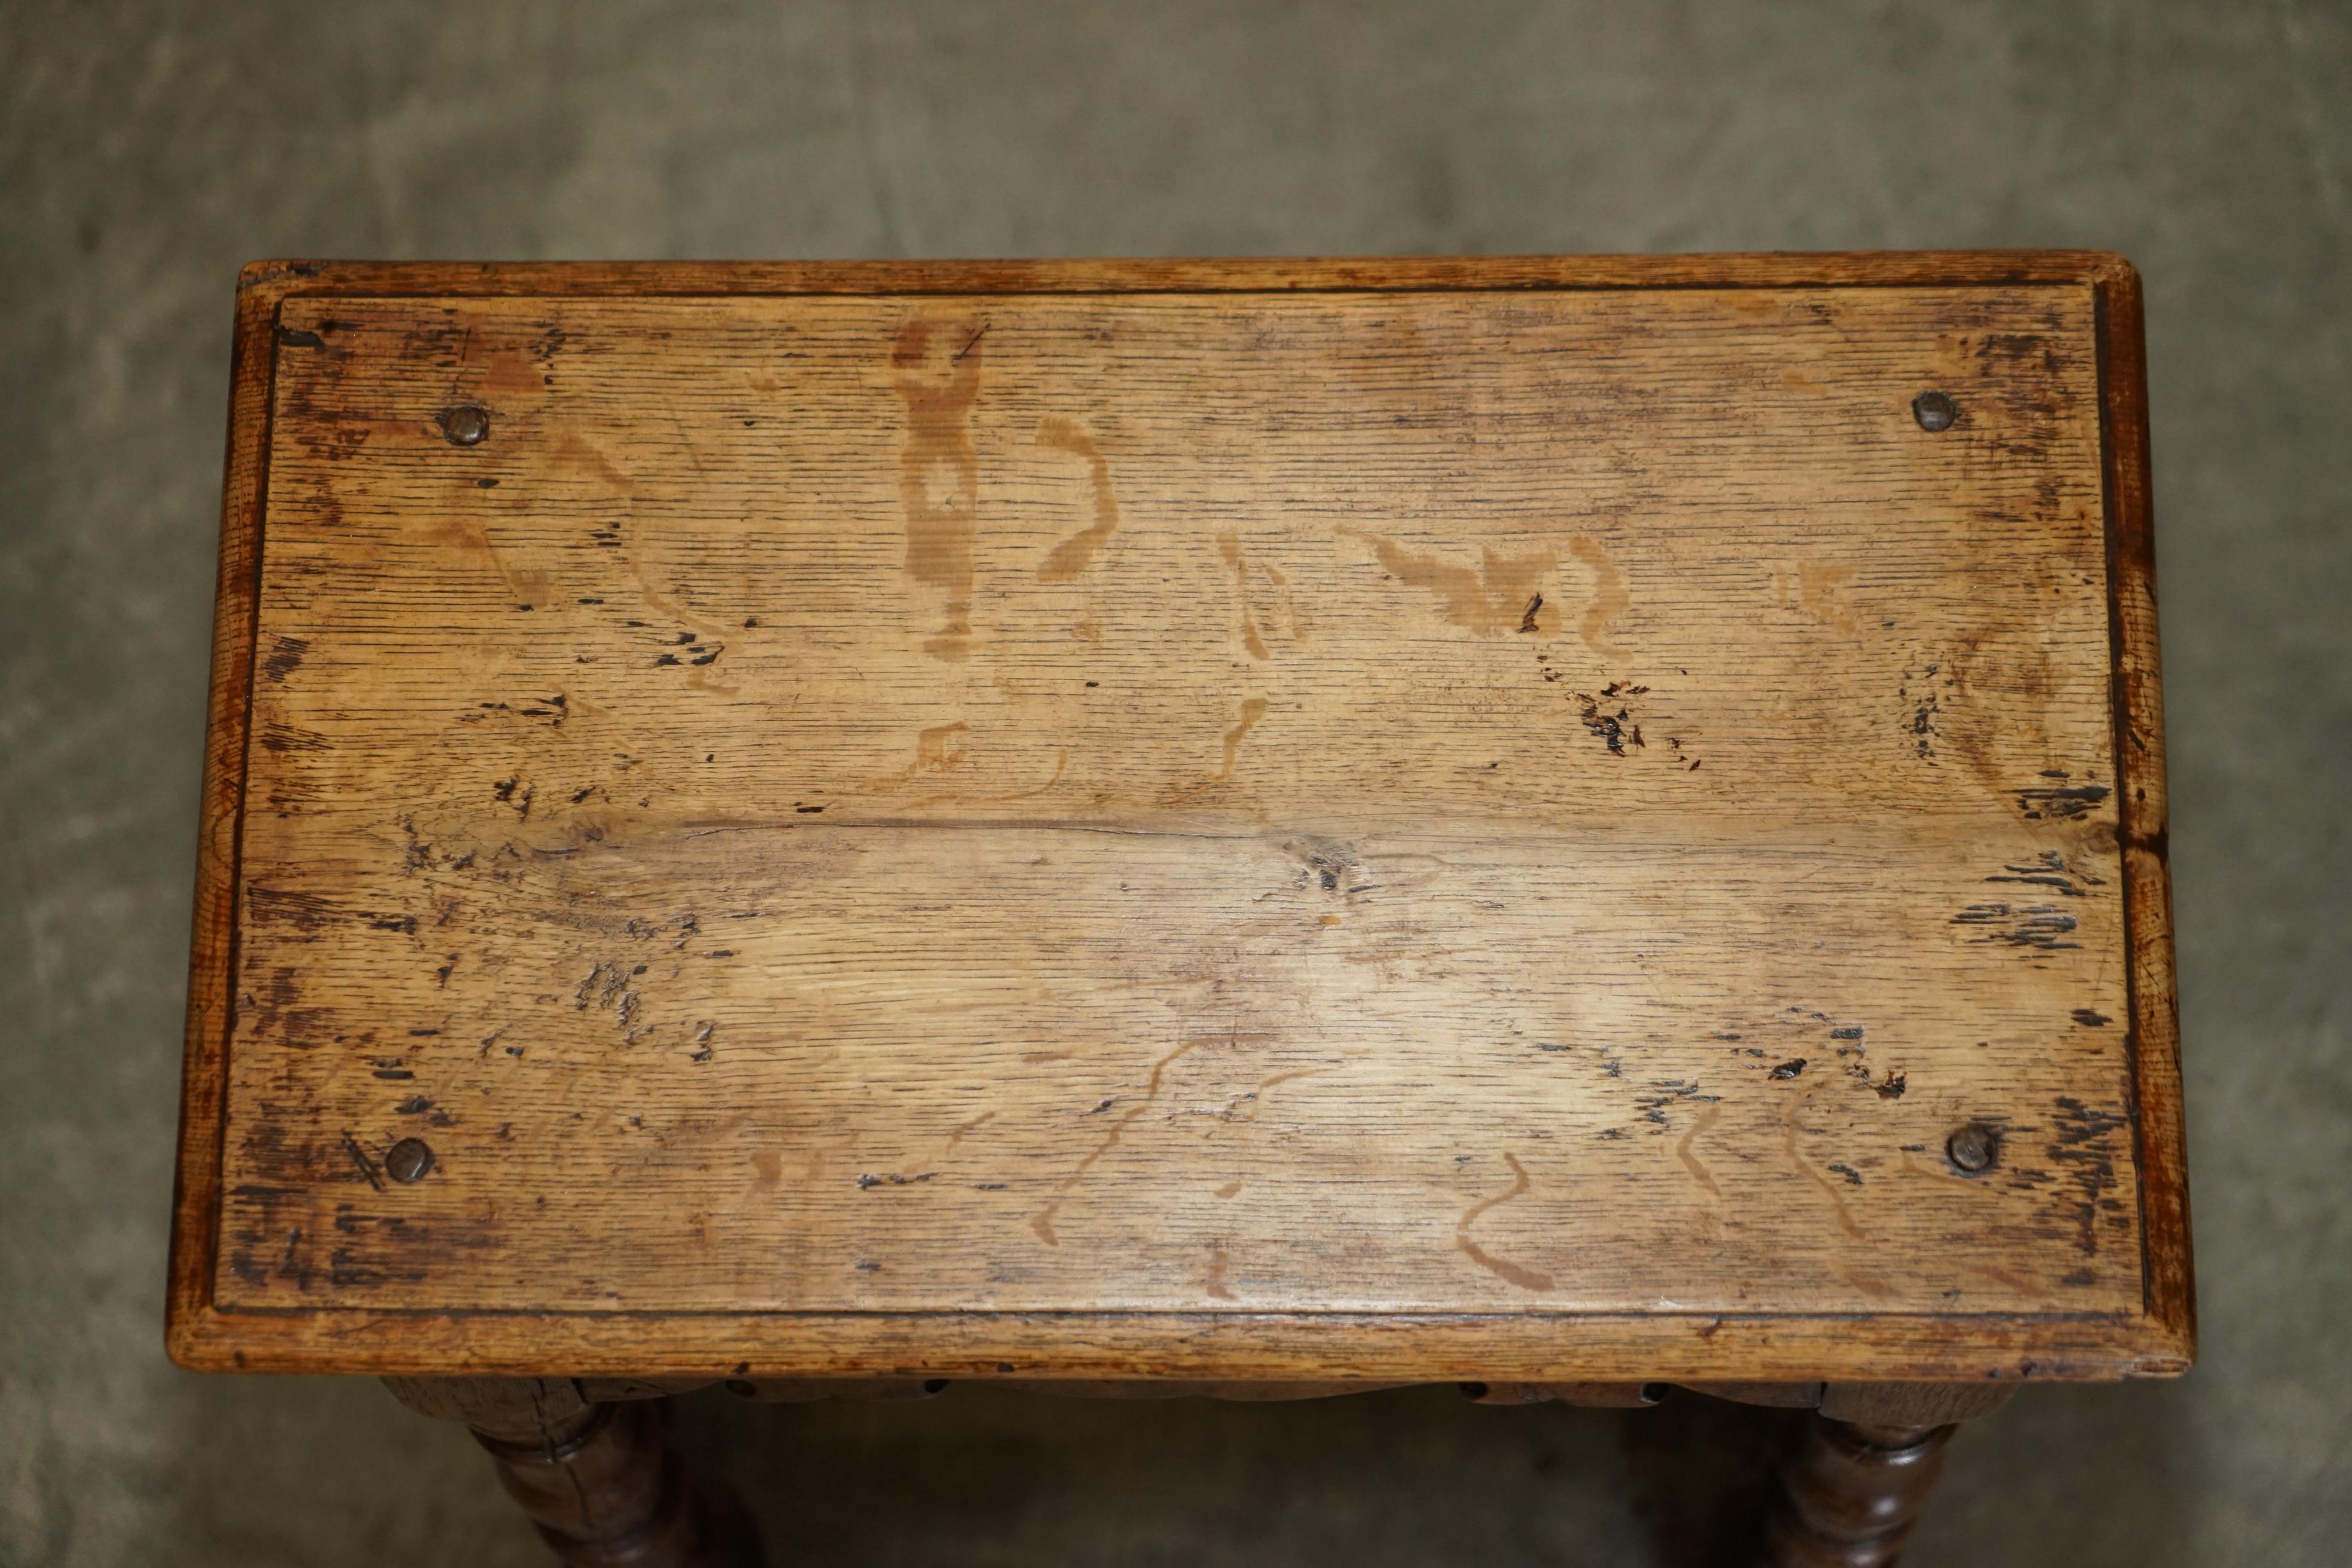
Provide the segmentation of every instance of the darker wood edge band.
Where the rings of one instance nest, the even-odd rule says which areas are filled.
[[[226,1154],[229,1037],[233,1026],[238,940],[236,905],[258,622],[262,516],[265,504],[276,372],[275,328],[280,300],[268,290],[240,293],[234,324],[220,545],[185,1026],[181,1112],[167,1281],[165,1346],[174,1361],[189,1366],[203,1323],[213,1316]]]
[[[2116,1310],[1948,1312],[1927,1310],[1899,1311],[1712,1311],[1698,1310],[1652,1311],[1618,1308],[1586,1310],[1464,1311],[1328,1308],[1206,1311],[1185,1308],[1098,1309],[969,1308],[856,1309],[659,1308],[589,1310],[525,1307],[320,1307],[215,1305],[211,1312],[221,1320],[304,1321],[335,1318],[452,1322],[509,1321],[562,1321],[582,1324],[747,1321],[774,1324],[917,1323],[1100,1321],[1178,1323],[1191,1325],[1361,1323],[1397,1324],[1517,1325],[1534,1322],[1568,1328],[1633,1319],[1668,1326],[1707,1324],[1970,1323],[2002,1326],[2067,1323],[2107,1325],[2137,1321],[2136,1314]]]
[[[265,1316],[203,1311],[193,1321],[183,1363],[197,1370],[652,1379],[1012,1377],[1051,1380],[1381,1381],[1398,1383],[1508,1380],[1947,1382],[1951,1383],[2105,1382],[2137,1376],[2170,1342],[2137,1311],[2065,1324],[2013,1318],[1937,1323],[1931,1318],[1703,1317],[1662,1320],[1638,1311],[1574,1315],[1189,1313],[982,1313],[655,1319],[666,1331],[648,1335],[648,1317],[630,1314],[402,1314],[348,1310]]]
[[[2101,462],[2109,595],[2110,676],[2129,1024],[2126,1090],[2134,1131],[2144,1310],[2172,1342],[2171,1353],[2150,1358],[2146,1370],[2162,1375],[2185,1372],[2194,1358],[2196,1342],[2168,865],[2168,827],[2157,623],[2143,294],[2138,274],[2127,268],[2095,283],[2094,303],[2101,404]]]
[[[1703,254],[1674,256],[1149,258],[1031,260],[509,262],[383,262],[282,259],[253,262],[241,271],[238,288],[276,296],[409,293],[466,297],[545,293],[634,295],[1092,293],[1272,291],[1276,292],[1720,289],[1748,287],[1886,287],[2097,284],[2131,272],[2122,257],[2107,251],[2011,249]]]

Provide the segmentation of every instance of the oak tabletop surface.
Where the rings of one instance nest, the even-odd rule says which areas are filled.
[[[2111,1377],[2179,1372],[2194,1353],[2165,853],[2137,278],[2111,255],[2039,253],[1389,262],[255,267],[241,289],[170,1331],[188,1365],[381,1372],[1271,1377]]]

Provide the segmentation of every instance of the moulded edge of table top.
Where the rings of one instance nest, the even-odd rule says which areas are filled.
[[[1562,258],[826,262],[471,263],[254,262],[238,282],[166,1326],[169,1353],[189,1369],[393,1373],[1131,1377],[1435,1382],[1465,1378],[1951,1380],[2018,1377],[2085,1381],[2183,1373],[2196,1344],[2173,958],[2140,278],[2123,257],[2105,251],[1983,250]],[[237,878],[277,311],[295,295],[710,295],[1724,289],[2073,284],[2093,289],[2096,312],[2115,726],[2131,1005],[2133,1112],[2140,1194],[2145,1295],[2137,1316],[1559,1314],[1559,1337],[1531,1354],[1525,1315],[847,1313],[798,1314],[222,1312],[212,1300],[220,1211]],[[641,1345],[649,1317],[662,1321],[661,1348]]]

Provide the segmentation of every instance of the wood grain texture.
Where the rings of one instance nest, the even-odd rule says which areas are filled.
[[[1605,1380],[2109,1375],[2185,1366],[2189,1330],[2160,837],[2161,776],[2145,539],[2144,446],[2116,409],[2141,373],[2114,349],[2129,273],[2110,257],[2035,256],[857,268],[253,268],[241,300],[242,361],[274,369],[237,406],[224,572],[222,629],[200,917],[173,1310],[173,1352],[193,1364],[678,1374]],[[1971,1121],[2001,1135],[1993,1171],[1954,1170],[1943,1142]],[[1922,432],[1908,401],[1932,385],[1960,401],[1953,430]],[[488,410],[488,439],[455,447],[436,419],[459,403]],[[384,1156],[403,1138],[432,1148],[423,1180],[394,1181]]]

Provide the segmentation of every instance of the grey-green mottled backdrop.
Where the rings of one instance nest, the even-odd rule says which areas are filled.
[[[462,1435],[409,1415],[368,1383],[194,1377],[164,1361],[159,1327],[233,271],[256,256],[610,258],[1646,250],[2085,244],[2126,251],[2147,278],[2184,1022],[2205,1356],[2183,1384],[2035,1392],[1964,1436],[1912,1560],[1919,1565],[2341,1563],[2352,1531],[2352,1371],[2339,1352],[2352,1271],[2346,778],[2352,753],[2352,541],[2344,474],[2352,398],[2352,14],[2340,3],[1255,3],[510,4],[12,2],[0,11],[0,1555],[5,1564],[528,1563],[538,1551]],[[682,1407],[687,1440],[756,1493],[782,1561],[814,1563],[1643,1563],[1695,1561],[1715,1496],[1738,1501],[1772,1425],[1695,1404],[1635,1415],[1475,1408],[1438,1390],[1282,1408],[1088,1405],[961,1389],[919,1407],[757,1410],[709,1394]]]

